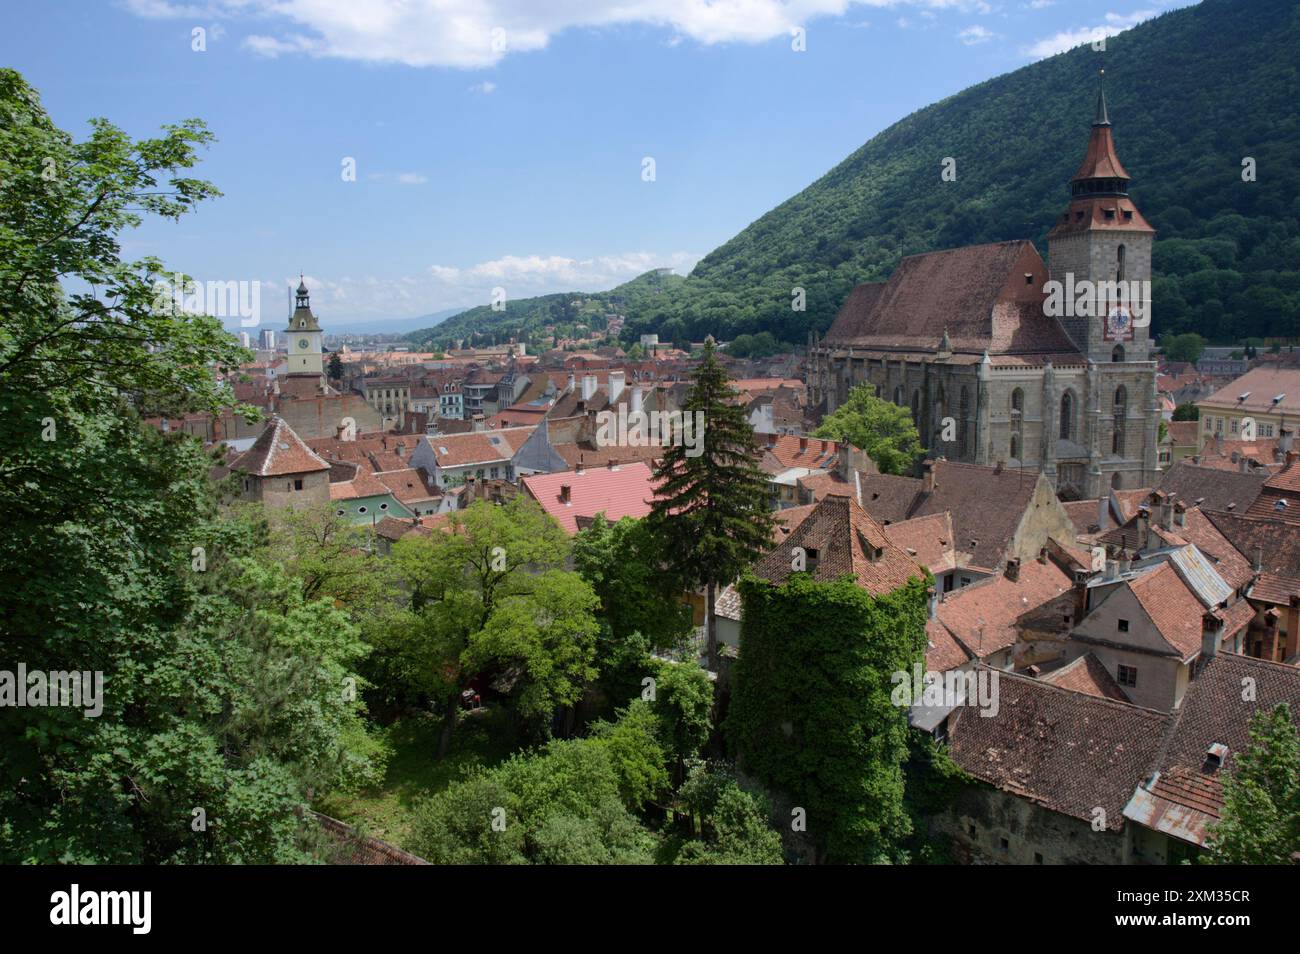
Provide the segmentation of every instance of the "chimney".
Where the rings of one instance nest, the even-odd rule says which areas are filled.
[[[625,384],[625,372],[621,370],[609,372],[608,383],[609,401],[611,405],[615,403],[623,392]]]
[[[1045,565],[1048,563],[1049,556],[1048,555],[1048,548],[1045,546],[1040,548],[1037,560],[1040,564]]]
[[[585,467],[584,462],[581,456],[574,469],[576,475],[583,475],[585,472]]]
[[[1257,544],[1254,548],[1254,554],[1253,569],[1255,573],[1262,573],[1263,553],[1263,546]]]
[[[631,410],[633,414],[639,414],[643,412],[644,392],[640,385],[633,385],[631,392]]]
[[[1160,526],[1167,531],[1172,531],[1173,527],[1173,506],[1171,498],[1167,495],[1160,501]]]
[[[995,464],[993,473],[996,475],[1000,475],[1003,470],[1003,461],[999,459]]]
[[[1012,558],[1007,560],[1005,568],[1005,577],[1012,582],[1017,582],[1019,578],[1020,563],[1019,559]]]
[[[922,465],[923,492],[928,493],[933,493],[935,489],[935,477],[934,468],[935,464],[934,460],[925,460]]]
[[[403,457],[405,448],[403,444],[397,443],[395,446],[394,451],[395,455],[400,458]]]
[[[584,374],[582,378],[581,387],[581,396],[583,401],[589,401],[596,391],[597,383],[597,377],[593,374]]]
[[[575,389],[575,374],[571,372],[568,375],[566,393],[572,393]]]
[[[1136,545],[1140,549],[1148,547],[1151,539],[1155,535],[1150,532],[1150,522],[1149,509],[1144,505],[1139,507],[1136,524]]]
[[[1239,461],[1239,468],[1241,473],[1249,473],[1251,469],[1251,458],[1245,455],[1242,455]]]
[[[1282,426],[1279,431],[1275,454],[1277,462],[1283,462],[1292,449],[1294,433],[1292,430]]]
[[[1208,660],[1216,656],[1220,645],[1220,637],[1223,627],[1223,621],[1210,612],[1206,612],[1202,617],[1203,629],[1201,656],[1203,661]]]
[[[568,484],[562,484],[560,487],[560,502],[566,505],[570,504],[571,500],[571,486]]]
[[[937,616],[938,594],[935,587],[929,587],[927,590],[927,600],[928,618],[933,619]]]
[[[807,450],[808,446],[808,439],[805,437],[800,437],[799,442],[799,453],[801,454]]]
[[[1128,574],[1132,568],[1132,561],[1131,556],[1127,550],[1121,551],[1119,563],[1119,571],[1121,575]]]
[[[1111,559],[1107,559],[1105,565],[1104,579],[1108,580],[1112,580],[1116,579],[1118,572],[1118,561]]]
[[[617,471],[619,468],[619,460],[612,458],[608,462],[607,467],[609,471]]]
[[[1108,506],[1109,499],[1105,496],[1098,499],[1098,518],[1097,523],[1099,532],[1104,532],[1107,526]]]
[[[1186,526],[1186,509],[1182,502],[1178,501],[1174,506],[1174,525],[1181,528]]]
[[[1073,599],[1072,622],[1076,626],[1083,620],[1087,610],[1087,594],[1088,588],[1087,583],[1089,574],[1085,571],[1076,571],[1073,590],[1074,601]]]

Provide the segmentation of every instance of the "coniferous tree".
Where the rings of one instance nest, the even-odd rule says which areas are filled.
[[[702,447],[690,448],[684,439],[667,448],[655,475],[658,482],[657,495],[648,521],[660,538],[670,567],[685,581],[705,587],[708,658],[711,669],[718,665],[716,625],[713,609],[717,588],[733,581],[770,546],[774,519],[770,511],[771,493],[766,475],[757,467],[754,433],[722,366],[717,362],[712,337],[706,340],[702,363],[696,372],[683,407],[683,418],[695,422],[698,412],[703,415]]]

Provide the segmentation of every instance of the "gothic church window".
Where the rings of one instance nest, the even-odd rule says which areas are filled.
[[[1059,437],[1064,440],[1072,439],[1073,432],[1073,398],[1071,392],[1067,391],[1062,396],[1060,404],[1060,420]]]
[[[1010,404],[1011,411],[1013,416],[1018,416],[1023,413],[1024,403],[1024,395],[1023,390],[1019,388],[1015,388],[1011,393]]]
[[[1125,448],[1125,428],[1127,412],[1127,395],[1126,388],[1122,385],[1117,388],[1114,397],[1114,424],[1112,438],[1112,454],[1123,455]]]

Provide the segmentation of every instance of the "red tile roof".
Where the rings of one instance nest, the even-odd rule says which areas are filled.
[[[889,524],[885,529],[886,536],[933,573],[938,575],[955,568],[958,562],[954,541],[954,533],[951,515],[947,510],[943,512]]]
[[[929,619],[926,626],[927,644],[925,655],[925,666],[927,671],[942,672],[961,667],[971,660],[972,656],[938,619]]]
[[[1053,562],[1033,560],[1020,565],[1018,580],[1014,581],[1001,574],[977,582],[945,595],[937,611],[938,619],[962,641],[969,650],[981,659],[1015,644],[1018,637],[1017,621],[1019,617],[1034,610],[1070,589],[1073,585],[1070,577]]]
[[[770,437],[761,447],[773,456],[783,469],[797,468],[818,469],[827,469],[834,463],[839,446],[836,442],[828,440],[787,435]]]
[[[1110,674],[1102,662],[1092,652],[1088,652],[1073,661],[1042,675],[1041,680],[1064,689],[1104,698],[1125,702],[1131,701],[1127,695]]]
[[[1059,813],[1091,823],[1096,808],[1104,809],[1106,827],[1115,832],[1123,826],[1125,804],[1155,759],[1171,717],[1145,708],[1055,686],[1042,680],[1001,672],[999,680],[999,708],[995,716],[985,716],[975,707],[958,707],[949,723],[949,753],[967,773],[991,785]]]
[[[496,430],[426,437],[438,467],[456,467],[482,464],[500,463],[511,460],[536,427],[521,427]]]
[[[526,492],[571,535],[578,532],[578,517],[593,518],[602,512],[611,523],[625,516],[640,518],[649,514],[654,494],[654,484],[651,470],[645,463],[635,462],[612,469],[605,467],[585,469],[582,473],[570,471],[524,477],[521,482]],[[563,487],[569,487],[569,499],[566,503],[562,498]]]
[[[314,453],[281,417],[272,416],[266,427],[250,449],[231,462],[230,469],[261,477],[308,473],[329,470],[329,464]]]
[[[803,547],[808,571],[819,581],[833,581],[847,574],[853,576],[859,585],[874,595],[883,595],[903,585],[910,579],[924,577],[922,568],[887,537],[883,528],[850,498],[833,496],[818,503],[813,510],[789,535],[783,542],[759,561],[754,568],[756,576],[781,584],[793,573],[794,547]]]

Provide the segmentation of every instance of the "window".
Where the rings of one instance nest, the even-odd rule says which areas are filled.
[[[1010,408],[1013,417],[1018,416],[1023,412],[1024,404],[1024,394],[1022,389],[1017,387],[1012,391],[1010,401]]]
[[[1118,631],[1123,632],[1129,632],[1130,627],[1129,620],[1120,618],[1117,622]]]
[[[1000,845],[1003,851],[1009,851],[1009,840],[1005,837],[1000,837]]]
[[[362,505],[357,508],[357,512],[360,514],[364,514],[368,512],[367,506]]]
[[[345,516],[345,510],[341,509],[336,509],[336,516],[341,517]]]
[[[303,479],[295,479],[293,482],[293,489],[299,491],[303,489]]]
[[[1034,863],[1037,865],[1041,865],[1044,863],[1043,854],[1036,852],[1034,854]]]
[[[1126,250],[1124,245],[1120,244],[1117,249],[1117,268],[1116,279],[1121,282],[1125,280],[1125,266]]]
[[[1112,351],[1111,363],[1119,363],[1125,361],[1125,352],[1122,345],[1116,345]]]
[[[1127,410],[1127,390],[1122,384],[1115,391],[1113,402],[1113,409],[1114,423],[1112,435],[1112,454],[1122,456],[1125,452],[1125,433]]]
[[[1073,403],[1072,393],[1068,391],[1062,395],[1060,406],[1060,426],[1059,437],[1064,440],[1070,439],[1072,435]]]
[[[1137,681],[1137,668],[1119,664],[1118,669],[1117,680],[1121,686],[1132,687],[1136,687]]]
[[[1009,455],[1012,461],[1020,461],[1020,453],[1019,436],[1013,434],[1010,439],[1010,444]]]
[[[388,503],[380,503],[380,511],[386,511],[389,507]]]

